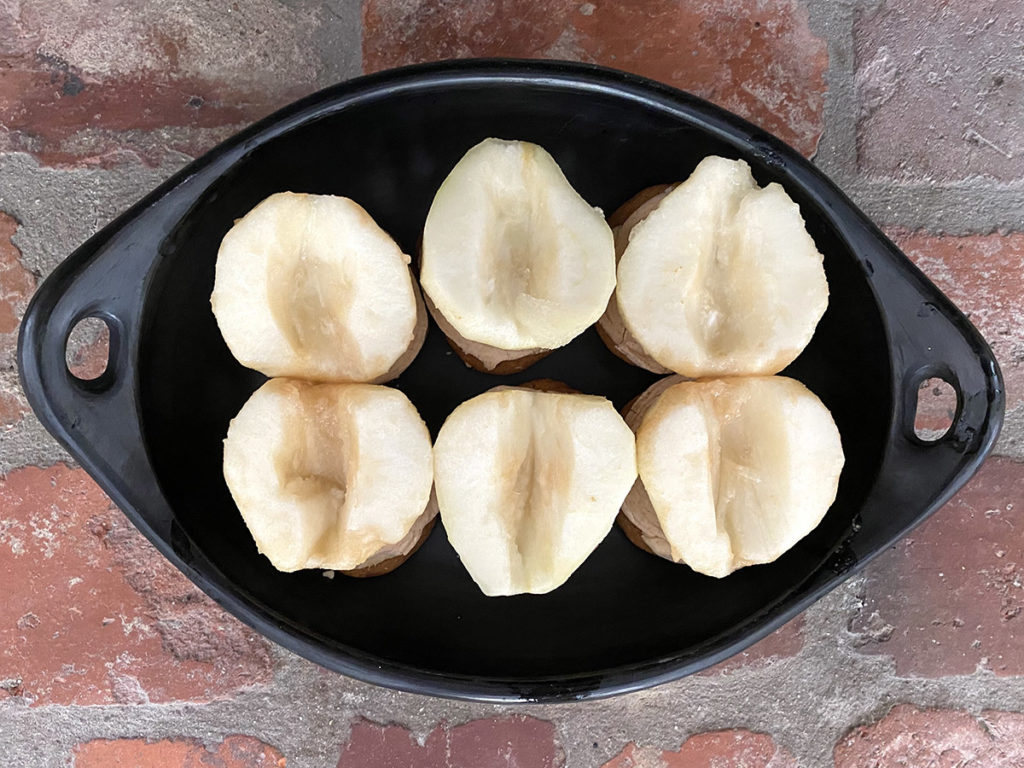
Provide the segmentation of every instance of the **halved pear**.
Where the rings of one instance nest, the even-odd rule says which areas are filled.
[[[396,566],[423,541],[437,511],[430,503],[433,475],[431,438],[415,407],[401,391],[384,386],[364,384],[319,384],[277,377],[268,381],[250,397],[230,426],[224,445],[224,475],[229,489],[259,549],[278,570],[289,572],[310,567],[356,572],[390,561],[388,570]]]
[[[487,596],[547,593],[564,583],[606,536],[636,476],[635,445],[632,432],[608,400],[594,396],[500,386],[462,403],[448,416],[435,441],[435,484],[440,514],[449,539],[473,579]]]
[[[810,340],[827,306],[828,288],[821,255],[807,231],[798,206],[776,182],[759,188],[745,162],[713,156],[704,159],[685,182],[646,203],[621,227],[617,241],[620,249],[615,300],[625,334],[616,326],[617,318],[605,316],[603,334],[618,354],[656,371],[647,361],[690,378],[777,373],[796,358]]]
[[[623,504],[624,526],[633,542],[667,559],[686,564],[700,573],[721,578],[743,566],[772,562],[820,524],[835,498],[844,458],[839,432],[826,406],[800,382],[782,376],[763,376],[687,382],[675,375],[658,381],[627,408],[626,421],[636,431],[639,478]]]
[[[397,376],[412,360],[422,345],[427,329],[426,312],[409,268],[410,259],[361,206],[348,198],[287,192],[271,195],[233,225],[222,241],[218,256],[211,304],[223,337],[234,356],[243,364],[267,375],[336,382],[384,382]]]
[[[421,284],[455,347],[469,354],[467,362],[489,372],[520,358],[533,357],[566,344],[600,318],[615,285],[614,237],[600,212],[589,205],[572,187],[553,158],[540,145],[489,138],[469,150],[455,166],[437,192],[426,219],[422,245]]]
[[[598,334],[611,351],[626,362],[658,374],[668,374],[672,372],[660,364],[645,351],[626,326],[621,315],[615,293],[614,292],[596,326]],[[616,264],[620,260],[634,226],[645,219],[677,185],[660,184],[646,188],[632,197],[608,217],[608,222],[612,229],[616,251]]]

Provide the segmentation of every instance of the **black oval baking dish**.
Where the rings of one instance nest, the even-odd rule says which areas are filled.
[[[387,72],[346,82],[289,106],[238,135],[184,169],[75,251],[39,288],[23,321],[18,355],[24,388],[39,418],[164,555],[225,608],[276,642],[326,667],[360,679],[408,691],[479,700],[527,701],[595,698],[655,685],[705,668],[754,643],[852,574],[944,503],[978,467],[997,436],[1003,409],[1002,381],[991,351],[972,325],[848,199],[803,157],[764,131],[698,98],[641,78],[592,66],[550,62],[460,61]],[[221,478],[221,444],[227,424],[263,378],[230,357],[208,305],[218,244],[232,222],[269,194],[283,190],[346,195],[358,201],[411,254],[433,193],[466,149],[488,136],[531,140],[549,149],[582,197],[609,212],[645,186],[682,179],[709,153],[745,159],[761,184],[777,180],[797,202],[824,259],[832,299],[813,341],[786,373],[805,382],[831,408],[848,456],[835,503],[820,526],[774,564],[745,568],[720,581],[643,553],[616,528],[566,584],[549,595],[486,599],[469,578],[439,525],[423,548],[395,573],[374,579],[324,578],[320,572],[279,573],[258,553]],[[620,408],[655,378],[608,353],[593,329],[522,374],[496,378],[464,368],[434,326],[423,351],[396,385],[410,396],[434,433],[456,404],[492,386],[542,377],[562,379],[581,391],[608,395]],[[101,317],[111,328],[110,365],[97,381],[79,382],[65,367],[65,345],[71,327],[87,316]],[[912,427],[919,382],[934,375],[948,380],[959,393],[954,425],[942,439],[929,444],[916,438]]]

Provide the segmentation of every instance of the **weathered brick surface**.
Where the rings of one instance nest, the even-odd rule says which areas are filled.
[[[683,743],[677,751],[640,747],[630,743],[614,758],[605,764],[602,768],[797,768],[797,763],[789,753],[778,747],[770,736],[739,729],[693,735]]]
[[[184,738],[153,741],[138,739],[92,740],[74,748],[73,768],[285,768],[287,760],[278,750],[250,736],[233,735],[214,745],[205,745],[197,740]]]
[[[703,674],[710,675],[727,673],[747,668],[758,668],[780,659],[796,656],[804,648],[804,633],[805,617],[801,614],[746,650],[706,670]]]
[[[66,358],[68,370],[77,377],[84,380],[95,379],[103,373],[108,364],[110,338],[109,329],[105,322],[97,318],[88,318],[78,323],[72,330],[67,341]]]
[[[868,569],[862,607],[850,625],[864,653],[892,655],[899,675],[934,677],[972,673],[980,666],[999,676],[1024,675],[1024,489],[1024,464],[996,457],[988,461],[958,496]]]
[[[113,164],[127,151],[155,163],[169,150],[196,155],[249,122],[298,97],[351,74],[356,46],[337,30],[346,18],[322,4],[302,1],[284,4],[269,0],[240,3],[137,3],[44,0],[0,5],[0,150],[28,151],[47,164]]]
[[[8,428],[19,421],[27,411],[28,407],[17,381],[15,360],[19,323],[36,284],[35,276],[20,262],[20,252],[11,240],[17,229],[17,222],[10,216],[0,211],[0,429]]]
[[[270,679],[271,665],[265,641],[230,617],[197,590],[138,534],[83,471],[59,465],[43,469],[32,467],[17,470],[0,480],[0,580],[6,593],[0,604],[0,675],[6,695],[24,696],[31,704],[133,704],[179,700],[209,700]]]
[[[953,504],[867,571],[861,610],[799,619],[704,676],[602,702],[519,711],[379,691],[290,658],[274,678],[267,643],[221,612],[150,548],[81,471],[62,466],[16,469],[0,483],[0,752],[14,765],[223,767],[310,765],[470,768],[596,765],[611,756],[610,768],[787,768],[795,766],[977,768],[1024,766],[1022,715],[984,708],[1015,709],[1024,675],[1022,465],[995,459]],[[1005,212],[1024,178],[1020,49],[1023,0],[935,5],[915,0],[834,3],[820,0],[578,2],[573,1],[474,3],[464,0],[255,0],[245,3],[0,0],[0,208],[23,220],[12,246],[15,220],[0,212],[0,420],[5,466],[38,461],[47,449],[17,387],[12,358],[17,322],[38,276],[182,161],[175,153],[196,154],[289,99],[366,69],[465,55],[551,56],[590,61],[637,72],[701,94],[752,119],[811,155],[823,130],[826,86],[844,98],[830,107],[828,166],[892,226],[951,220],[929,232],[892,232],[909,254],[971,317],[993,345],[1006,376],[1009,407],[1024,408],[1023,235],[1018,232],[950,237],[941,231],[986,232],[1014,221]],[[72,344],[71,365],[86,376],[99,370],[104,350],[90,335]],[[921,682],[904,678],[929,677],[920,699],[954,708],[935,712],[902,706],[882,718],[889,701],[905,701]],[[961,189],[997,207],[942,208]],[[854,121],[844,94],[855,94],[862,112]],[[79,745],[49,745],[70,729]],[[710,723],[743,729],[699,734]],[[46,706],[125,703],[126,708]],[[837,643],[855,646],[855,654],[831,653]],[[184,700],[198,706],[151,706]]]
[[[958,404],[958,398],[955,390],[951,384],[938,377],[932,377],[921,382],[918,388],[917,407],[914,422],[915,433],[924,440],[935,440],[945,434],[952,425]]]
[[[894,768],[898,766],[938,768],[1015,768],[1024,764],[1024,714],[986,710],[977,717],[966,712],[950,710],[921,710],[909,705],[902,705],[895,708],[877,723],[856,728],[836,744],[834,755],[835,768]]]
[[[11,362],[17,336],[16,332],[21,315],[35,287],[35,278],[20,261],[20,252],[11,240],[17,229],[17,222],[7,214],[0,212],[0,340],[4,364]]]
[[[857,85],[860,113],[857,150],[860,168],[870,175],[899,179],[957,180],[981,175],[1004,181],[1024,178],[1024,133],[1020,129],[1021,106],[1024,95],[1024,69],[1020,64],[1020,41],[1024,35],[1024,2],[1020,0],[988,0],[976,3],[934,3],[923,0],[892,0],[868,4],[859,11],[855,26]]]
[[[364,5],[363,62],[367,71],[438,59],[473,56],[498,56],[579,60],[635,72],[699,94],[761,125],[807,154],[813,153],[823,129],[822,114],[828,58],[825,41],[810,32],[806,8],[795,0],[767,0],[757,3],[703,1],[692,3],[658,0],[622,3],[563,0],[542,3],[520,0],[496,4],[456,0],[416,0],[398,3],[387,0],[365,0]]]
[[[895,231],[891,233],[895,241],[925,274],[965,312],[991,346],[999,362],[1006,384],[1007,410],[1024,405],[1024,233],[995,234],[954,237]]]
[[[438,726],[424,738],[417,740],[411,732],[399,726],[380,726],[361,719],[353,725],[349,740],[342,748],[338,768],[480,768],[558,768],[564,765],[563,757],[554,740],[554,726],[548,722],[529,717],[513,716],[472,721],[456,727]]]

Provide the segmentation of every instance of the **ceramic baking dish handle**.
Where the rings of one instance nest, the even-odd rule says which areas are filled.
[[[873,285],[885,309],[893,356],[893,376],[897,394],[894,404],[895,426],[908,448],[949,451],[958,454],[984,453],[997,436],[1002,420],[1004,401],[1003,381],[995,358],[989,346],[959,310],[908,261],[888,239],[880,236],[875,242],[875,250],[886,248],[892,251],[891,258],[877,261],[883,268],[873,275]],[[938,377],[951,385],[957,396],[957,405],[950,428],[940,437],[931,441],[914,433],[920,383]]]
[[[141,210],[127,226],[101,232],[60,265],[36,293],[24,317],[19,338],[19,370],[24,391],[42,423],[103,486],[120,506],[129,505],[137,509],[158,510],[165,507],[145,453],[138,407],[134,360],[138,346],[140,320],[146,279],[159,255],[139,245],[144,239],[135,235],[160,223]],[[109,351],[106,369],[94,380],[82,380],[73,375],[66,364],[66,344],[76,323],[91,317],[101,319],[109,329]],[[116,479],[132,478],[127,487]],[[122,497],[120,490],[126,490],[133,498]]]
[[[857,542],[859,550],[876,553],[898,539],[947,501],[975,469],[997,439],[1002,422],[1005,396],[1000,370],[990,347],[962,313],[873,225],[867,225],[864,239],[853,242],[884,311],[891,353],[893,412],[887,448],[872,496],[862,508],[863,526]],[[934,440],[924,439],[914,433],[920,383],[938,377],[951,385],[958,398],[950,429]]]

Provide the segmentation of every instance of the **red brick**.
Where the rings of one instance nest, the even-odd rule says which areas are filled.
[[[161,73],[147,73],[132,77],[95,77],[36,56],[4,61],[6,68],[0,68],[0,121],[9,131],[0,134],[0,150],[30,152],[45,164],[56,166],[93,165],[112,166],[126,150],[134,153],[149,164],[157,164],[168,149],[195,156],[243,125],[267,114],[275,106],[260,98],[254,103],[232,88],[196,79],[174,80]],[[192,129],[155,150],[135,132],[148,132],[170,127]],[[202,99],[201,107],[190,107],[189,99]],[[229,126],[228,130],[211,132],[199,130]]]
[[[822,109],[828,59],[826,43],[809,30],[805,6],[795,0],[764,0],[758,3],[710,2],[679,3],[672,0],[641,0],[634,2],[559,0],[543,3],[518,0],[497,4],[455,0],[413,0],[397,3],[380,0],[365,0],[363,7],[363,60],[366,71],[425,61],[472,56],[570,59],[602,64],[644,75],[698,94],[754,121],[809,155],[814,152],[823,127]]]
[[[211,700],[270,679],[272,663],[264,640],[217,607],[154,550],[115,508],[83,471],[60,465],[43,469],[28,466],[0,479],[0,579],[6,595],[0,605],[0,680],[12,681],[6,695],[22,695],[33,704],[97,704]]]
[[[93,380],[105,371],[108,362],[110,337],[108,327],[105,322],[97,318],[86,318],[73,328],[67,342],[66,359],[69,371],[78,378],[85,380]]]
[[[804,645],[804,631],[805,617],[801,614],[746,650],[710,668],[701,674],[713,675],[731,672],[746,668],[762,667],[780,659],[793,657],[799,654]]]
[[[964,311],[992,347],[1000,365],[1006,384],[1007,410],[1024,405],[1024,266],[1024,233],[960,236],[940,236],[896,231],[889,234],[926,275]]]
[[[17,220],[0,210],[0,428],[14,426],[28,411],[28,406],[16,380],[15,363],[18,331],[21,319],[36,285],[35,276],[22,264],[20,251],[13,243],[12,239],[18,227]]]
[[[311,42],[321,24],[331,21],[326,11],[285,7],[277,3],[192,4],[186,11],[167,3],[125,4],[116,0],[41,0],[32,3],[0,4],[0,129],[0,151],[27,151],[49,165],[112,165],[127,151],[150,163],[159,163],[169,150],[195,155],[272,110],[327,83],[320,80],[324,66]]]
[[[858,727],[841,739],[834,749],[834,768],[884,768],[900,766],[938,768],[1017,768],[1024,765],[1024,714],[987,710],[977,717],[962,711],[944,710],[921,710],[909,705],[900,705],[875,724]]]
[[[456,727],[441,724],[419,741],[407,729],[393,725],[382,726],[363,720],[354,722],[349,740],[342,748],[337,768],[557,768],[564,764],[564,759],[554,740],[554,726],[548,722],[524,716],[476,720]]]
[[[927,440],[937,439],[947,432],[952,425],[955,416],[958,400],[955,390],[951,384],[940,378],[932,377],[921,382],[918,388],[917,407],[914,423],[915,433],[920,437]]]
[[[858,127],[858,155],[860,167],[872,175],[902,179],[916,178],[946,181],[982,175],[1005,181],[1024,177],[1024,134],[1020,129],[1020,109],[1024,78],[1019,62],[1019,41],[1024,33],[1024,0],[987,0],[977,3],[935,3],[922,0],[894,0],[871,4],[858,12],[855,24],[857,87],[861,116]]]
[[[215,745],[205,746],[198,740],[185,738],[154,741],[139,739],[92,740],[74,748],[74,768],[110,768],[114,766],[121,768],[286,768],[286,758],[276,749],[251,736],[232,735]]]
[[[0,389],[0,428],[9,428],[21,421],[28,411],[28,406],[17,384],[13,382],[9,383],[0,381],[0,386],[6,389]]]
[[[900,676],[936,677],[971,673],[981,666],[1000,676],[1024,675],[1024,464],[1001,458],[990,458],[967,486],[952,501],[867,570],[863,606],[850,624],[863,653],[891,655]]]
[[[31,272],[24,267],[20,260],[21,253],[11,240],[17,229],[17,221],[7,214],[0,211],[0,341],[3,345],[4,362],[10,360],[17,337],[17,331],[21,316],[35,287],[35,279]]]
[[[675,751],[643,747],[630,743],[614,758],[605,764],[602,768],[797,768],[797,763],[787,751],[778,747],[770,736],[741,729],[698,734],[690,737]]]

